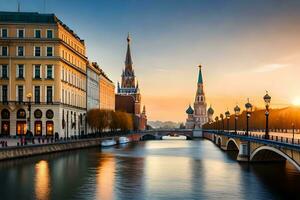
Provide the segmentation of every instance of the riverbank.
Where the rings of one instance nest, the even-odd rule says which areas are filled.
[[[15,146],[3,148],[0,148],[0,161],[5,160],[28,157],[38,155],[59,152],[64,151],[68,151],[77,149],[100,146],[102,140],[104,140],[113,137],[107,137],[103,138],[97,138],[83,139],[68,141],[61,141],[53,143],[44,144],[40,144],[21,146]],[[139,139],[139,135],[137,134],[131,134],[126,136],[129,137],[131,141],[138,141]],[[120,136],[115,136],[114,139],[116,139]]]

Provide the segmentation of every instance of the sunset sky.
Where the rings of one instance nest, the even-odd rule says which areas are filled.
[[[286,107],[293,103],[300,103],[300,1],[251,0],[247,1],[233,0],[187,0],[183,1],[169,0],[159,1],[127,0],[113,1],[71,0],[47,0],[44,10],[43,0],[20,0],[21,6],[21,11],[32,11],[54,13],[86,41],[87,49],[87,55],[91,61],[97,61],[116,84],[120,79],[121,72],[124,67],[124,62],[126,50],[126,36],[129,31],[132,38],[132,54],[134,67],[141,90],[143,104],[146,104],[149,120],[162,120],[185,121],[186,116],[185,111],[189,103],[193,103],[196,90],[196,85],[198,70],[197,65],[202,64],[206,96],[208,105],[212,105],[218,115],[229,107],[231,112],[237,102],[243,109],[247,98],[256,106],[263,106],[263,96],[267,89],[272,97],[271,107]],[[17,0],[0,0],[0,11],[17,11]]]

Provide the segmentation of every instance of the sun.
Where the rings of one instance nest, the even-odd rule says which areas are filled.
[[[293,99],[292,104],[295,106],[300,106],[300,97],[297,97]]]

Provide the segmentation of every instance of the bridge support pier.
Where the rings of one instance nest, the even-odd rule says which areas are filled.
[[[249,158],[250,149],[249,142],[241,142],[239,149],[239,152],[237,157],[237,161],[242,162],[248,162],[250,157]]]
[[[193,133],[193,137],[196,138],[202,138],[203,136],[202,129],[194,129],[192,135]]]

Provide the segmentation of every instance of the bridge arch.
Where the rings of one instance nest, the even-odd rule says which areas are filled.
[[[266,160],[271,161],[282,161],[286,160],[288,161],[300,171],[300,165],[293,159],[285,153],[282,151],[273,147],[267,146],[262,146],[254,150],[250,157],[250,161],[262,161]]]
[[[226,148],[227,150],[238,151],[239,150],[239,146],[237,142],[233,138],[229,138],[226,143]]]
[[[156,136],[152,134],[148,134],[150,133],[143,135],[141,138],[141,140],[155,140],[156,138]]]

